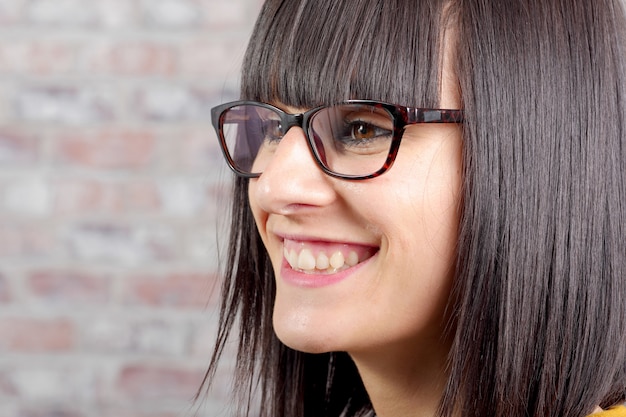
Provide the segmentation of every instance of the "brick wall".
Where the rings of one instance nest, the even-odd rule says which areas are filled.
[[[195,406],[191,402],[207,364],[215,326],[216,236],[223,228],[222,204],[230,176],[221,160],[210,122],[210,106],[236,98],[240,61],[260,0],[0,0],[0,417],[120,417],[229,416],[224,404],[228,389],[228,368],[223,371],[218,389]]]

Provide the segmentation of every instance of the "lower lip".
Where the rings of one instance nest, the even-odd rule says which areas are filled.
[[[337,273],[325,274],[321,274],[317,273],[311,274],[300,272],[292,269],[288,262],[283,258],[281,269],[281,278],[289,284],[300,287],[313,288],[317,288],[329,286],[340,282],[348,278],[373,259],[377,254],[364,261],[354,266]]]

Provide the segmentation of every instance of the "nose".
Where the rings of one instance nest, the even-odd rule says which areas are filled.
[[[280,141],[270,162],[258,178],[251,180],[249,192],[249,196],[253,203],[267,213],[291,214],[296,211],[329,205],[335,199],[335,192],[333,186],[334,179],[324,173],[319,167],[315,161],[307,143],[304,131],[299,127],[291,127]]]

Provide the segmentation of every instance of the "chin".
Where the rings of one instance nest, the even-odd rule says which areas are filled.
[[[288,347],[297,351],[313,354],[318,354],[341,350],[345,350],[339,346],[337,338],[332,336],[328,330],[327,326],[320,326],[314,325],[308,320],[297,319],[293,317],[279,319],[275,313],[274,318],[274,330],[276,335],[281,342]]]
[[[332,344],[323,341],[310,335],[304,336],[298,336],[291,334],[287,335],[276,333],[278,338],[283,344],[292,349],[298,351],[311,354],[320,354],[339,350],[334,348]]]

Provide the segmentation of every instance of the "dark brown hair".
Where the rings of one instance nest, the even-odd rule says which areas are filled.
[[[597,404],[609,405],[624,401],[626,390],[626,105],[626,16],[620,0],[523,0],[508,2],[481,0],[283,0],[270,0],[263,7],[248,48],[242,75],[242,98],[273,102],[304,108],[351,98],[376,99],[409,106],[438,107],[442,35],[446,26],[454,29],[455,66],[465,109],[463,202],[455,283],[449,306],[453,344],[449,357],[449,379],[441,404],[441,415],[457,413],[470,417],[584,416]],[[275,290],[273,272],[247,203],[247,180],[235,180],[229,255],[226,265],[218,340],[206,381],[208,386],[232,329],[239,343],[235,397],[241,415],[246,415],[257,387],[261,416],[358,416],[372,411],[356,368],[346,353],[307,354],[291,350],[278,341],[272,330],[272,312]]]

